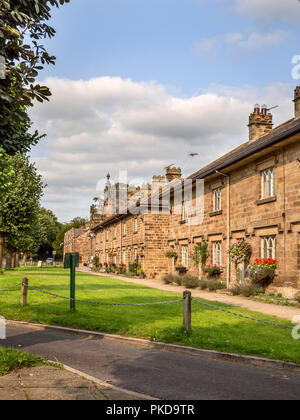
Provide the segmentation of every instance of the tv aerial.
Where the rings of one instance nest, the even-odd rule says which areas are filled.
[[[277,106],[274,106],[270,108],[267,109],[267,111],[270,111],[274,109],[279,108],[279,105],[275,105]]]

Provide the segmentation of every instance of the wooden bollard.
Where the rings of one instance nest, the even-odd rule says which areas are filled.
[[[22,281],[21,296],[20,303],[22,306],[26,306],[27,305],[28,287],[28,282],[29,282],[27,278],[24,278]]]
[[[184,329],[189,330],[191,330],[191,304],[192,296],[190,291],[184,291],[183,296],[183,325]]]

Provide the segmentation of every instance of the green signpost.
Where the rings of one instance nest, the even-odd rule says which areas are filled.
[[[68,253],[65,255],[64,264],[64,268],[70,268],[70,308],[71,312],[76,312],[75,297],[75,281],[76,267],[78,266],[79,260],[79,253]]]

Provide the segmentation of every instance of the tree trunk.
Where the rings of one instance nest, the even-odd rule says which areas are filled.
[[[6,268],[11,268],[12,266],[12,254],[10,249],[7,249],[6,252]]]
[[[20,258],[20,254],[21,253],[17,252],[16,251],[15,258],[16,256],[15,267],[19,267],[21,265],[19,264]]]
[[[27,253],[26,252],[23,254],[22,265],[26,266],[27,260]]]
[[[12,252],[11,263],[11,268],[15,268],[16,264],[16,253],[14,252]]]
[[[4,237],[2,233],[0,233],[0,269],[2,268],[3,264],[3,255],[4,241]]]

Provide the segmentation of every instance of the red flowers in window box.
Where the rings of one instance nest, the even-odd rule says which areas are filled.
[[[262,265],[273,265],[275,264],[276,266],[277,261],[275,259],[269,258],[267,259],[255,259],[255,262],[253,263],[251,263],[251,265],[255,264]]]

